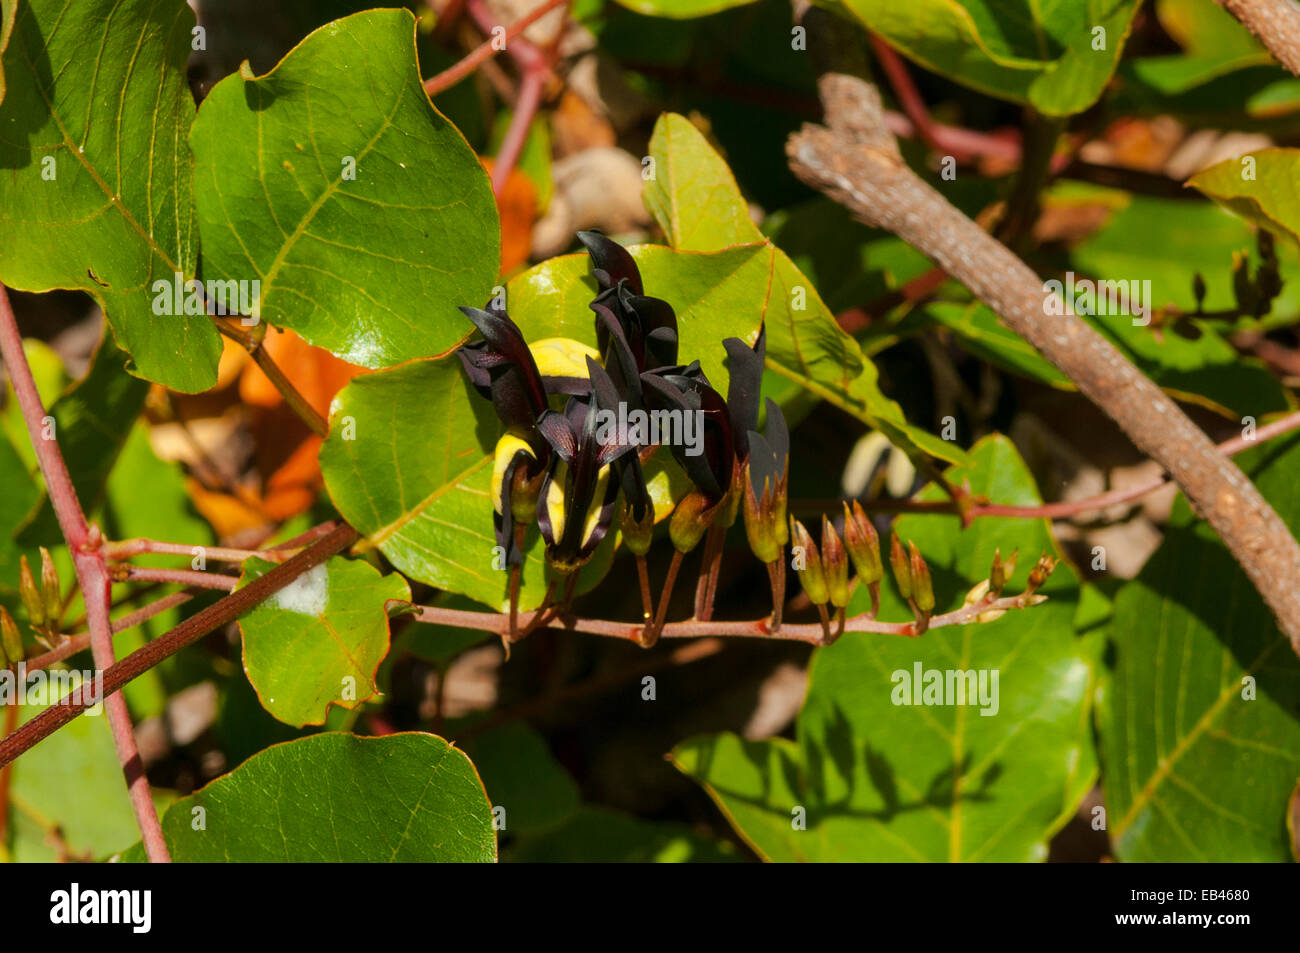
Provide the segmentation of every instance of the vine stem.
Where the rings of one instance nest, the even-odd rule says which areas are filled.
[[[1300,76],[1300,8],[1288,0],[1219,0],[1217,1],[1253,33],[1279,62],[1295,75]]]
[[[109,571],[110,577],[114,581],[142,581],[177,584],[197,588],[220,590],[230,592],[234,590],[238,582],[235,576],[189,570],[149,568],[118,564]]]
[[[425,91],[431,97],[441,93],[469,75],[485,61],[492,58],[500,51],[494,44],[498,38],[491,37],[454,65],[423,82]],[[517,37],[534,22],[569,0],[547,0],[542,5],[534,9],[506,29],[504,36],[504,48],[509,49],[511,40]]]
[[[820,622],[804,624],[783,623],[778,633],[773,631],[770,617],[744,621],[704,621],[693,619],[667,623],[658,628],[657,638],[742,637],[791,640],[819,646],[828,644],[828,632]],[[421,622],[501,634],[509,624],[508,614],[417,605],[414,617]],[[561,614],[537,626],[616,638],[636,643],[641,643],[642,625],[635,623],[585,618],[568,614]],[[1040,596],[1031,592],[1015,596],[997,597],[990,595],[971,605],[929,619],[927,629],[968,624],[984,612],[1020,609],[1033,605]],[[870,617],[872,613],[862,613],[844,620],[837,631],[829,634],[829,640],[837,639],[839,632],[868,633],[907,637],[918,637],[922,626],[915,620],[898,623],[883,622]],[[524,615],[530,619],[540,614],[542,609]]]
[[[193,598],[193,592],[176,592],[168,595],[110,623],[113,634],[129,629],[169,609],[182,604]],[[45,653],[28,658],[25,662],[28,672],[46,668],[90,647],[90,632],[84,632],[69,635],[61,642]]]
[[[150,554],[194,556],[196,549],[201,551],[202,556],[221,562],[240,562],[255,557],[271,562],[280,562],[292,555],[292,550],[277,549],[271,550],[251,550],[193,544],[173,543],[145,538],[133,538],[127,540],[107,542],[103,546],[106,558],[111,561],[125,560],[139,555]]]
[[[96,667],[102,672],[111,668],[115,660],[109,616],[110,582],[99,533],[89,527],[56,440],[42,437],[46,413],[27,361],[7,290],[0,284],[0,348],[45,481],[47,493],[72,556],[85,605],[91,647]],[[170,859],[137,744],[124,696],[114,690],[104,700],[118,758],[127,782],[129,796],[149,861],[169,863]],[[16,736],[16,732],[5,737],[6,743]]]
[[[174,628],[103,671],[103,691],[107,695],[118,693],[123,686],[172,655],[216,629],[236,619],[306,572],[353,544],[360,537],[354,528],[340,523],[325,535],[285,562],[187,619]],[[4,766],[86,710],[92,700],[74,694],[47,708],[0,742],[0,767]]]

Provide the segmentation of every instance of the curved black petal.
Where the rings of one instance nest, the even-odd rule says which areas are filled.
[[[614,288],[621,280],[626,280],[632,291],[640,295],[643,291],[640,273],[630,253],[622,246],[595,230],[578,231],[577,237],[588,250],[592,263],[593,273],[602,289]]]

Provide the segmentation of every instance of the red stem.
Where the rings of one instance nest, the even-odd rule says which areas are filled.
[[[500,52],[493,44],[495,37],[491,37],[457,63],[425,81],[424,86],[426,93],[431,97],[441,93],[469,75],[480,65]],[[533,23],[568,0],[547,0],[543,4],[506,29],[504,40],[507,50],[513,50],[515,46],[511,42]],[[484,31],[490,34],[494,25],[484,11],[484,18],[480,19],[471,5],[470,11]]]
[[[532,121],[541,102],[547,70],[544,65],[540,68],[528,67],[523,73],[518,95],[510,122],[493,165],[492,183],[494,194],[500,199],[510,174],[516,165],[526,143]]]
[[[92,651],[97,669],[108,670],[115,660],[109,616],[110,582],[98,532],[91,533],[56,441],[44,439],[42,433],[46,413],[23,350],[22,341],[6,290],[0,285],[0,348],[44,478],[48,495],[73,558],[85,604]],[[127,782],[129,795],[149,861],[169,863],[170,859],[135,739],[125,700],[118,691],[104,700],[118,756]]]
[[[114,567],[113,575],[118,581],[135,580],[178,584],[191,587],[222,590],[230,592],[236,588],[238,581],[234,576],[188,570],[147,568],[125,565]]]

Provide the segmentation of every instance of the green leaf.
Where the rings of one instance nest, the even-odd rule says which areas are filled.
[[[726,735],[691,740],[673,751],[677,766],[702,783],[742,835],[764,856],[778,860],[949,860],[1024,861],[1045,859],[1048,837],[1066,821],[1097,775],[1089,718],[1095,657],[1073,632],[1079,590],[1077,576],[1064,562],[1043,588],[1050,601],[984,624],[934,629],[915,639],[852,633],[814,655],[806,704],[796,724],[797,744],[782,740],[748,742]],[[932,570],[939,612],[959,607],[967,589],[988,573],[995,547],[1005,555],[1019,547],[1020,568],[1007,591],[1018,591],[1039,551],[1056,549],[1045,520],[980,520],[964,531],[955,515],[905,515],[894,525],[901,538],[915,541]],[[972,468],[952,468],[948,480],[970,479],[973,492],[1022,506],[1041,503],[1030,474],[1007,439],[993,436],[975,445]],[[986,691],[996,671],[999,689],[982,704],[904,705],[901,690],[919,668],[928,672],[984,672]],[[890,585],[882,593],[881,619],[905,619],[911,615]],[[859,588],[848,612],[866,609],[866,593]],[[939,500],[943,493],[931,484],[920,496]],[[806,830],[796,829],[802,808]]]
[[[1192,177],[1187,184],[1198,189],[1231,211],[1254,224],[1267,228],[1288,240],[1293,247],[1300,242],[1300,196],[1295,185],[1300,166],[1300,149],[1272,148],[1217,163]]]
[[[880,391],[874,366],[863,357],[856,341],[842,330],[812,284],[783,251],[768,242],[772,263],[764,294],[767,335],[767,369],[879,429],[896,445],[913,455],[925,453],[950,461],[965,460],[964,450],[907,423],[900,407]],[[749,217],[748,207],[728,166],[687,118],[668,112],[659,118],[649,147],[656,174],[645,182],[644,201],[677,251],[714,251],[731,246],[767,241]]]
[[[1184,92],[1217,78],[1244,68],[1273,63],[1271,56],[1236,18],[1215,3],[1204,0],[1157,0],[1155,10],[1162,27],[1185,51],[1181,54],[1138,58],[1131,63],[1135,76],[1166,96]]]
[[[507,574],[497,552],[489,492],[492,470],[492,451],[502,428],[490,404],[469,387],[458,358],[415,361],[396,368],[355,378],[335,399],[330,433],[320,451],[320,465],[334,507],[402,572],[417,581],[462,594],[497,609],[508,608]],[[547,585],[540,533],[533,527],[525,541],[519,605],[524,610],[541,604]],[[610,533],[580,575],[579,591],[594,587],[609,568],[616,534]]]
[[[1097,100],[1116,67],[1140,0],[1045,0],[1029,5],[987,0],[842,0],[844,7],[893,46],[928,69],[987,94],[1029,104],[1048,116],[1062,116],[1084,111]]]
[[[337,20],[313,32],[265,76],[233,75],[218,83],[205,101],[191,134],[205,279],[260,281],[260,317],[272,325],[292,328],[310,342],[358,365],[374,368],[447,351],[467,336],[468,327],[453,306],[459,302],[480,304],[488,298],[499,268],[499,223],[486,175],[458,130],[433,108],[422,88],[415,53],[415,18],[407,10],[373,10]]]
[[[120,452],[143,407],[149,388],[148,383],[126,373],[127,356],[106,336],[102,341],[85,376],[63,393],[48,410],[54,421],[53,433],[69,471],[77,496],[86,511],[94,511],[102,504],[108,479]],[[40,503],[19,535],[20,541],[33,546],[42,543],[48,545],[62,541],[62,534],[48,497],[43,495]]]
[[[174,862],[493,862],[497,855],[490,808],[474,766],[464,754],[437,736],[410,731],[379,737],[359,737],[342,733],[321,733],[270,747],[249,758],[233,771],[174,804],[162,818],[163,831]],[[138,843],[122,859],[133,861],[145,859]]]
[[[561,826],[579,809],[581,800],[577,785],[551,753],[544,738],[525,723],[506,724],[476,736],[465,746],[483,780],[494,808],[505,811],[498,821],[498,828],[512,836],[535,835]]]
[[[108,721],[101,707],[69,723],[34,747],[13,764],[10,814],[13,858],[19,862],[49,862],[58,858],[49,834],[56,826],[72,852],[98,860],[132,843],[139,835]],[[62,680],[76,673],[60,672],[54,693],[57,700],[72,685]],[[26,722],[46,705],[23,705],[19,721]],[[29,691],[36,686],[29,678]]]
[[[972,301],[968,303],[936,302],[925,307],[923,313],[926,318],[946,327],[959,339],[965,350],[998,366],[1053,387],[1074,389],[1073,382],[1047,361],[1024,339],[1001,323],[996,314],[979,302]]]
[[[1292,859],[1287,822],[1288,802],[1300,770],[1300,662],[1251,583],[1209,527],[1195,519],[1181,498],[1166,530],[1166,539],[1136,578],[1124,586],[1116,599],[1111,631],[1116,663],[1099,700],[1107,826],[1118,858],[1129,861],[1283,861]],[[1300,486],[1294,477],[1300,464],[1300,440],[1288,438],[1285,444],[1260,447],[1238,458],[1261,492],[1292,530],[1300,529]]]
[[[12,34],[16,11],[17,0],[0,0],[0,58],[7,47]],[[0,59],[0,102],[3,101],[6,89],[6,84],[2,59]]]
[[[398,574],[383,576],[366,562],[336,557],[297,578],[239,619],[245,671],[266,709],[281,721],[298,727],[323,724],[331,704],[352,710],[376,693],[375,674],[389,647],[389,628],[385,605],[388,600],[410,601],[408,583]],[[272,563],[253,557],[245,562],[239,585],[241,589],[275,567]]]
[[[195,108],[185,73],[195,16],[183,0],[121,0],[107,16],[101,0],[28,0],[19,6],[13,34],[2,60],[8,86],[0,116],[0,228],[0,281],[27,292],[67,288],[87,291],[101,303],[119,345],[134,358],[133,372],[177,390],[196,393],[213,385],[222,345],[208,316],[154,313],[153,282],[194,277],[198,247],[187,139]]]
[[[531,837],[512,847],[503,859],[514,862],[543,863],[648,863],[733,862],[740,859],[731,845],[698,834],[685,824],[648,821],[600,806],[588,805],[582,807],[562,826],[539,837]]]
[[[725,10],[755,2],[755,0],[617,0],[620,4],[637,13],[645,15],[677,19],[688,19],[710,15]]]

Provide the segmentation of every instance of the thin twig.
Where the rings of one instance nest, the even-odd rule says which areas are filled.
[[[176,592],[168,595],[142,608],[111,622],[113,635],[129,629],[169,609],[187,602],[194,596],[194,592]],[[27,659],[25,663],[28,671],[33,671],[46,668],[90,647],[90,632],[68,634],[64,640],[45,653]]]
[[[177,584],[190,587],[229,591],[234,590],[238,582],[236,577],[228,575],[188,570],[151,568],[120,564],[115,564],[110,571],[110,576],[115,582],[134,581],[146,581]]]
[[[242,346],[283,397],[290,408],[314,434],[323,438],[328,434],[328,424],[324,418],[297,389],[275,362],[263,346],[266,325],[258,325],[256,331],[250,333],[219,317],[213,317],[214,322],[221,333]]]
[[[250,558],[258,558],[270,562],[284,561],[295,549],[252,550],[194,544],[173,543],[144,538],[134,538],[104,544],[105,557],[111,561],[122,561],[139,555],[151,554],[194,556],[196,549],[200,551],[198,555],[218,561],[240,563]]]
[[[457,63],[432,77],[424,82],[425,92],[431,97],[441,93],[472,73],[481,64],[501,51],[496,44],[499,42],[496,37],[491,37]],[[566,1],[567,0],[546,0],[546,2],[526,15],[505,30],[503,47],[509,50],[511,41],[517,37],[530,25]]]
[[[104,672],[114,664],[111,624],[109,620],[110,584],[98,531],[91,532],[56,440],[43,437],[43,421],[46,414],[23,349],[22,341],[6,290],[0,285],[0,348],[46,484],[48,496],[70,551],[85,604],[92,651],[96,667]],[[170,861],[124,697],[110,691],[104,701],[118,758],[127,782],[129,798],[141,833],[147,857],[152,863]]]

